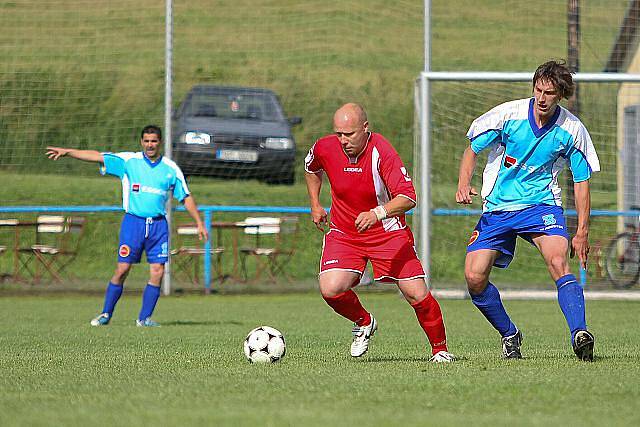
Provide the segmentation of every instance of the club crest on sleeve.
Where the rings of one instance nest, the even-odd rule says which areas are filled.
[[[119,252],[118,250],[119,256],[124,258],[129,256],[130,252],[130,248],[128,245],[124,244],[119,247]]]
[[[479,235],[479,231],[478,230],[474,230],[469,240],[468,245],[469,246],[474,243],[477,239]]]

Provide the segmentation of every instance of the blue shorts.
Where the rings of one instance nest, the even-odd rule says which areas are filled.
[[[140,217],[127,213],[123,218],[120,231],[120,240],[118,252],[118,262],[135,264],[140,262],[143,249],[146,253],[148,263],[158,263],[163,264],[167,262],[168,256],[168,227],[166,219],[162,216],[154,218],[146,218]]]
[[[470,238],[467,249],[467,253],[483,249],[491,249],[501,252],[493,265],[504,269],[509,265],[515,254],[516,240],[518,236],[533,244],[531,234],[558,235],[569,239],[562,208],[558,206],[544,205],[536,205],[522,210],[514,211],[505,211],[487,212],[482,215]]]

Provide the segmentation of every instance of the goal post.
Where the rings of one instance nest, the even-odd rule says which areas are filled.
[[[455,205],[455,193],[460,156],[468,143],[466,133],[473,119],[503,102],[531,96],[531,80],[534,73],[524,72],[422,72],[416,81],[414,104],[416,108],[415,142],[414,175],[419,201],[413,220],[419,256],[430,276],[430,285],[462,281],[466,241],[481,212],[481,204],[476,200],[471,208]],[[628,210],[630,194],[638,191],[639,173],[629,174],[629,169],[636,169],[631,160],[626,162],[621,153],[629,138],[640,139],[640,127],[631,133],[623,115],[633,105],[640,105],[640,74],[606,73],[575,73],[572,78],[580,86],[581,108],[578,116],[590,132],[601,161],[603,171],[592,178],[592,217],[603,217],[593,226],[590,234],[592,242],[616,231]],[[481,153],[476,168],[473,184],[479,192],[484,159]],[[509,277],[526,277],[536,282],[539,276],[519,272]],[[566,205],[567,215],[576,215]],[[460,277],[453,278],[457,269]],[[610,218],[608,225],[604,225],[606,218]]]

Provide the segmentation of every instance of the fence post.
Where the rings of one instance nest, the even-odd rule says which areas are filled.
[[[204,278],[205,294],[211,294],[211,241],[212,237],[211,234],[205,242],[204,247],[205,251],[203,259],[204,265],[203,269],[204,273]],[[209,232],[211,232],[211,219],[212,215],[211,210],[206,209],[208,210],[204,210],[204,217],[205,229]]]

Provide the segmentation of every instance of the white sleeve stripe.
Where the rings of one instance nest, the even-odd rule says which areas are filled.
[[[323,171],[323,169],[319,169],[316,171],[312,171],[308,169],[306,165],[305,166],[305,172],[312,174],[315,174],[319,173]]]
[[[397,197],[403,197],[411,201],[415,204],[417,205],[417,201],[408,196],[404,194],[398,194]]]

